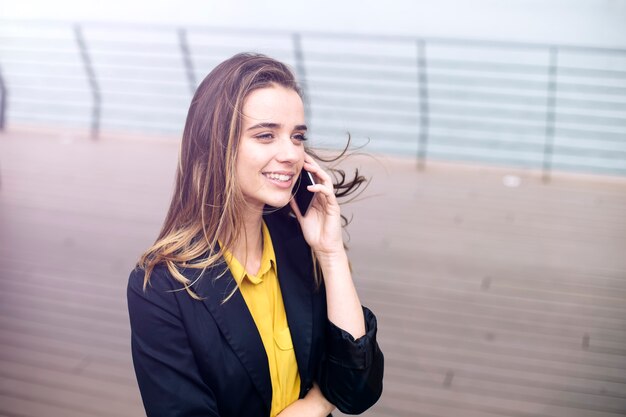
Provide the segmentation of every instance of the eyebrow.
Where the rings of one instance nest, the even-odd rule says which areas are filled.
[[[262,128],[271,129],[277,129],[282,127],[282,125],[277,123],[259,123],[257,124],[252,126],[247,129],[248,131],[251,130]],[[296,125],[293,130],[302,131],[307,131],[308,129],[306,125]]]

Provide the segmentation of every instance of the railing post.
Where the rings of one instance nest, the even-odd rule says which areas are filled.
[[[97,139],[99,134],[100,126],[101,104],[101,97],[100,90],[89,54],[87,46],[80,25],[76,24],[74,30],[77,43],[85,69],[89,84],[91,88],[93,101],[92,106],[92,114],[91,133],[93,139]]]
[[[186,70],[186,72],[188,83],[192,97],[195,93],[196,87],[197,86],[194,68],[188,41],[187,36],[187,32],[185,28],[178,28],[178,36],[179,44],[183,60],[183,64]]]
[[[558,57],[558,48],[554,46],[550,48],[550,64],[548,70],[547,101],[546,106],[545,144],[544,145],[542,179],[545,184],[550,181],[552,162],[552,157],[554,149],[555,116],[557,81]]]
[[[429,131],[429,113],[428,90],[427,64],[426,53],[426,41],[420,38],[417,42],[417,73],[418,77],[417,82],[418,86],[420,118],[417,158],[417,166],[419,170],[424,170],[426,161]]]
[[[310,123],[312,114],[310,102],[308,95],[309,91],[306,76],[304,57],[301,40],[301,35],[298,33],[293,33],[292,36],[296,69],[299,81],[299,84],[302,91],[305,110],[305,118]]]
[[[0,68],[0,131],[3,131],[5,128],[5,119],[7,103],[7,97],[8,95],[6,85]]]

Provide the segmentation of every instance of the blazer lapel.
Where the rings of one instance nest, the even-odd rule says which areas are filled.
[[[311,378],[310,358],[311,354],[313,331],[313,311],[312,298],[313,283],[311,277],[311,271],[312,265],[310,259],[301,254],[307,254],[309,249],[300,235],[289,234],[283,225],[293,219],[280,219],[274,222],[271,215],[265,217],[266,223],[270,232],[276,257],[279,282],[300,375],[302,382],[307,383]],[[297,233],[301,233],[298,228]]]
[[[267,408],[268,414],[271,408],[272,388],[269,370],[268,359],[259,333],[241,293],[237,290],[225,303],[221,302],[235,289],[236,283],[230,271],[224,263],[206,271],[202,277],[195,282],[194,288],[200,296],[204,298],[202,302],[206,306],[218,325],[224,337],[240,360],[260,394]],[[226,267],[226,272],[220,277],[216,279],[222,271]]]

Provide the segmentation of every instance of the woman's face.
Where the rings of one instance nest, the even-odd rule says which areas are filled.
[[[242,127],[236,159],[235,175],[249,208],[260,212],[266,204],[275,207],[282,207],[288,204],[291,197],[291,191],[303,166],[305,153],[304,144],[306,129],[302,100],[295,90],[278,85],[271,87],[253,90],[244,101]]]

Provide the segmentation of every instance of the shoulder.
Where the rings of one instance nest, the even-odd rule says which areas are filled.
[[[155,267],[150,275],[149,280],[145,288],[146,292],[151,289],[172,290],[174,286],[174,281],[165,265],[157,265]],[[145,270],[137,265],[129,274],[128,285],[129,290],[139,290],[144,291]]]
[[[181,295],[189,296],[185,290],[183,284],[175,280],[165,265],[157,265],[150,275],[148,282],[144,286],[145,276],[145,269],[138,267],[134,268],[129,275],[127,290],[127,298],[128,306],[131,311],[138,306],[157,306],[160,308],[171,311],[179,311]]]

